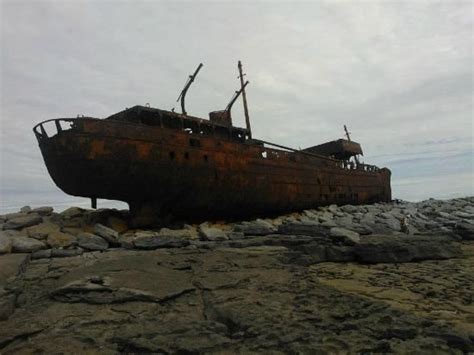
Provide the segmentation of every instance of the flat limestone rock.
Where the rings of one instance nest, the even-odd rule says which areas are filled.
[[[51,234],[55,232],[59,232],[60,228],[60,226],[55,224],[46,222],[47,223],[42,223],[37,225],[26,228],[26,232],[29,237],[42,240],[47,238],[49,234]]]
[[[133,242],[134,247],[138,249],[151,250],[162,248],[179,248],[184,247],[190,244],[189,240],[184,239],[180,238],[174,238],[170,237],[170,238],[159,236],[155,236],[151,237],[146,237],[136,238]]]
[[[354,245],[359,243],[360,242],[360,238],[358,233],[348,230],[344,228],[336,227],[330,229],[330,236],[335,240],[339,240],[343,242],[344,244],[349,245]]]
[[[159,230],[159,235],[163,237],[176,238],[180,238],[195,239],[197,236],[197,232],[193,229],[173,229],[163,228]]]
[[[266,235],[275,233],[278,229],[270,223],[266,221],[261,219],[256,220],[251,222],[244,222],[235,226],[234,231],[244,233],[244,235],[252,235],[256,236],[261,235]]]
[[[25,217],[29,214],[25,212],[12,212],[14,213],[10,213],[3,215],[2,219],[8,220],[13,219],[20,217]]]
[[[43,207],[38,207],[31,210],[33,211],[30,211],[38,214],[42,216],[46,216],[51,214],[53,211],[54,210],[53,207],[45,206],[41,206]]]
[[[105,250],[109,247],[109,243],[104,239],[99,236],[95,235],[91,233],[85,233],[85,232],[77,235],[77,237],[78,245],[82,248],[89,250]]]
[[[121,218],[113,216],[109,216],[107,219],[107,225],[112,229],[119,233],[122,233],[128,230],[128,224]]]
[[[15,253],[29,253],[37,251],[46,248],[46,245],[42,242],[38,240],[32,238],[24,237],[13,237],[11,238],[12,242],[12,251]]]
[[[84,209],[76,207],[71,207],[61,212],[60,215],[65,218],[68,219],[81,216],[85,211]]]
[[[434,235],[413,236],[379,235],[371,235],[363,238],[359,244],[355,246],[355,251],[357,260],[363,263],[395,263],[410,262],[426,260],[434,260],[454,258],[463,256],[459,243],[453,242],[452,238],[444,236]]]
[[[88,253],[75,257],[33,261],[21,278],[17,278],[12,286],[21,290],[21,306],[2,325],[0,340],[1,353],[37,353],[53,348],[54,352],[69,353],[78,349],[85,353],[93,353],[100,349],[101,353],[271,353],[275,354],[352,352],[357,353],[405,353],[423,350],[432,354],[443,348],[446,352],[467,353],[474,350],[470,333],[462,331],[470,326],[468,306],[461,301],[472,299],[472,275],[468,272],[471,260],[457,259],[420,263],[419,268],[424,274],[406,274],[414,266],[406,265],[405,272],[394,278],[398,265],[362,265],[371,273],[362,278],[365,284],[379,283],[380,288],[358,293],[360,274],[353,273],[360,265],[326,263],[310,266],[282,263],[281,256],[292,251],[282,247],[250,247],[241,249],[216,248],[211,250],[165,249],[150,251],[115,250],[104,253]],[[390,291],[402,280],[402,290],[414,290],[421,279],[426,281],[415,297],[403,299]],[[350,258],[351,247],[344,246],[332,253],[333,259]],[[442,319],[433,315],[442,303],[450,313]],[[429,296],[434,291],[442,297],[430,304]],[[429,316],[419,315],[418,300],[424,301],[422,311]],[[323,284],[321,278],[338,281],[332,285]],[[318,238],[304,237],[310,241]],[[320,242],[313,242],[314,249]],[[405,310],[408,305],[413,311]],[[340,290],[340,285],[348,288]]]
[[[76,244],[77,243],[77,239],[73,236],[69,234],[57,231],[57,232],[50,233],[47,238],[47,243],[53,248],[66,248]]]
[[[14,278],[23,272],[24,272],[30,258],[30,254],[9,254],[0,256],[0,286],[3,286],[7,280]]]
[[[137,255],[138,251],[132,252],[115,252],[107,253],[107,258],[94,262],[92,266],[79,266],[70,271],[67,277],[60,281],[58,287],[52,290],[50,297],[55,300],[64,303],[101,304],[124,304],[132,302],[158,303],[166,300],[175,298],[190,292],[195,289],[191,282],[191,276],[186,270],[182,271],[159,265],[163,258],[157,258],[147,252],[149,254]],[[66,283],[62,283],[67,280],[73,280]],[[61,265],[68,265],[66,261]]]
[[[33,213],[27,215],[22,217],[18,217],[10,219],[7,220],[3,227],[5,229],[20,229],[38,224],[42,222],[42,217],[37,214]]]
[[[99,223],[96,223],[94,227],[94,231],[96,235],[98,235],[103,238],[108,242],[113,245],[119,244],[118,243],[119,233],[116,231]]]
[[[6,254],[11,253],[12,249],[12,242],[10,238],[9,237],[0,235],[0,255],[2,254]]]
[[[200,225],[199,228],[199,234],[202,240],[208,241],[212,241],[227,240],[228,238],[226,233],[222,230],[218,228],[210,227],[206,225]]]
[[[313,223],[309,222],[291,222],[293,223],[288,223],[280,225],[278,229],[278,233],[282,234],[293,235],[320,236],[329,236],[330,229],[316,222]]]
[[[461,236],[463,240],[474,240],[474,224],[466,222],[458,222],[455,226],[455,231]]]

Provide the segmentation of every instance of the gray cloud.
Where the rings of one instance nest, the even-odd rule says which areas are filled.
[[[1,209],[6,209],[7,199],[19,204],[29,202],[19,194],[26,191],[46,192],[45,202],[67,200],[48,176],[31,130],[35,122],[54,117],[74,117],[78,114],[105,117],[125,107],[148,102],[153,106],[171,109],[187,76],[202,60],[205,66],[189,93],[188,112],[207,118],[207,112],[224,107],[238,85],[236,77],[236,61],[242,58],[250,83],[248,93],[254,133],[257,137],[296,147],[304,147],[343,136],[342,125],[347,123],[355,139],[363,144],[365,161],[388,166],[394,170],[394,196],[410,199],[474,194],[472,183],[455,184],[456,174],[473,177],[473,43],[472,2],[399,1],[395,2],[241,2],[57,1],[24,1],[2,0],[1,5],[1,74],[0,171]],[[433,181],[435,176],[449,182],[444,189],[420,181]],[[234,115],[239,126],[244,124],[242,109],[236,105]]]

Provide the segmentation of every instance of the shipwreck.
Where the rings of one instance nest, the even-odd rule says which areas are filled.
[[[361,145],[351,140],[348,132],[346,138],[299,150],[252,138],[245,88],[247,87],[239,60],[240,87],[224,110],[211,112],[208,120],[188,115],[185,108],[185,96],[203,64],[190,76],[178,99],[181,104],[181,113],[144,106],[134,106],[103,119],[90,117],[62,118],[47,120],[38,124],[33,128],[48,171],[57,186],[67,194],[90,198],[94,208],[98,198],[128,202],[132,214],[138,215],[147,211],[156,214],[169,214],[179,217],[204,218],[220,218],[270,214],[306,209],[329,204],[362,204],[391,201],[390,169],[360,163]],[[246,128],[233,127],[231,108],[241,94],[243,100]]]

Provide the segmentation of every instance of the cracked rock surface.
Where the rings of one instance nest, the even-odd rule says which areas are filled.
[[[402,264],[319,263],[308,267],[290,263],[287,257],[288,249],[282,246],[226,247],[211,249],[161,249],[150,251],[117,250],[104,253],[94,252],[72,257],[33,260],[22,274],[5,285],[7,294],[15,296],[15,308],[8,318],[0,322],[0,352],[4,354],[46,352],[89,352],[111,353],[124,352],[185,353],[241,353],[390,352],[434,352],[459,353],[474,351],[473,306],[473,286],[474,243],[463,243],[465,258]]]
[[[106,210],[84,210],[74,206],[58,214],[48,207],[32,208],[26,206],[18,212],[0,216],[0,354],[35,353],[76,353],[241,354],[388,353],[474,353],[474,196],[446,201],[428,200],[416,203],[397,201],[392,203],[357,206],[327,206],[276,217],[246,221],[210,221],[199,224],[171,221],[147,230],[131,228],[126,211]]]

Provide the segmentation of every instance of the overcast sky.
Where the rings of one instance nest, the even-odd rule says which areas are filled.
[[[1,0],[1,70],[0,211],[27,204],[36,205],[84,204],[84,199],[70,198],[55,186],[47,172],[31,128],[42,120],[60,117],[75,117],[79,114],[102,118],[132,105],[150,103],[153,107],[171,109],[188,75],[203,61],[204,67],[187,95],[187,110],[190,115],[206,117],[209,111],[223,109],[238,86],[236,63],[241,58],[249,81],[248,100],[254,137],[301,148],[344,137],[343,125],[347,124],[354,140],[362,144],[365,162],[389,167],[392,171],[393,197],[409,200],[474,195],[473,104],[473,1],[368,1],[247,2],[207,1],[172,2],[156,1],[17,1]],[[245,126],[240,101],[233,112],[235,125]]]

